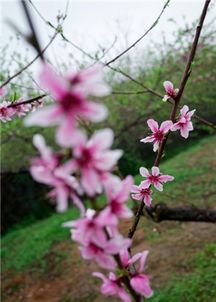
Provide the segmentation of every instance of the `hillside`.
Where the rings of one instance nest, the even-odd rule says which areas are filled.
[[[80,257],[76,245],[71,242],[69,231],[61,227],[62,222],[72,219],[77,216],[77,212],[71,210],[62,215],[56,214],[47,219],[33,224],[27,227],[14,229],[2,238],[2,258],[3,282],[2,286],[3,294],[2,301],[7,302],[23,301],[64,302],[87,302],[118,301],[113,298],[104,298],[99,293],[97,281],[89,278],[91,272],[97,270],[96,265],[83,261]],[[199,302],[216,300],[216,260],[215,225],[204,223],[191,223],[165,222],[158,224],[143,218],[137,231],[134,246],[134,251],[149,249],[150,253],[146,272],[152,276],[152,285],[155,291],[155,296],[148,301],[155,302]],[[182,205],[186,204],[203,207],[215,207],[216,169],[216,163],[215,136],[201,140],[197,145],[169,160],[161,164],[161,171],[175,176],[175,181],[166,185],[165,192],[155,195],[154,202],[165,202],[170,205]],[[122,231],[126,233],[132,221],[122,221]],[[136,176],[137,184],[140,177]],[[205,299],[207,293],[209,299]]]

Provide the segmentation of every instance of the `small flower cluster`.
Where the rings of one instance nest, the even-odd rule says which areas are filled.
[[[31,104],[25,104],[24,102],[24,98],[22,97],[12,103],[5,100],[3,100],[0,104],[0,121],[5,122],[12,120],[15,117],[22,117],[26,115],[29,111],[33,111],[38,107],[43,105],[43,103],[41,100],[33,103]],[[0,96],[3,97],[6,91],[3,86],[3,88],[0,89]]]
[[[102,279],[101,292],[105,295],[115,295],[125,302],[133,301],[128,291],[128,283],[133,294],[148,297],[152,296],[153,292],[150,286],[149,276],[143,274],[144,265],[148,252],[138,253],[131,257],[128,250],[131,246],[131,239],[125,238],[119,233],[119,219],[132,217],[133,213],[126,203],[129,197],[133,181],[133,177],[129,176],[122,180],[112,172],[122,154],[122,150],[110,150],[114,137],[113,131],[109,129],[97,130],[89,139],[84,130],[79,127],[78,121],[82,119],[93,122],[102,121],[107,115],[106,108],[101,104],[89,100],[89,96],[103,96],[109,93],[109,88],[102,82],[101,69],[96,67],[67,75],[65,77],[57,75],[55,71],[48,65],[44,63],[40,77],[41,86],[49,91],[55,101],[52,105],[37,110],[26,117],[25,122],[27,126],[34,125],[46,127],[56,125],[56,142],[62,147],[67,147],[67,154],[63,152],[56,153],[46,145],[44,138],[38,134],[34,136],[33,143],[41,155],[32,160],[30,171],[36,181],[46,184],[52,188],[48,196],[57,201],[57,211],[61,212],[67,210],[69,198],[80,209],[81,217],[77,220],[66,222],[63,226],[71,228],[72,239],[78,243],[81,254],[84,259],[95,261],[101,268],[109,270],[108,277],[96,271],[93,275]],[[97,198],[100,193],[105,193],[107,201],[103,207],[98,203]],[[83,199],[87,197],[91,202],[91,208],[86,209]],[[140,261],[140,265],[136,268],[134,263]],[[128,282],[124,283],[126,278]]]
[[[153,143],[153,151],[156,152],[165,138],[169,131],[175,131],[180,130],[181,137],[188,138],[189,132],[193,130],[193,125],[191,121],[191,118],[196,110],[189,111],[189,107],[186,105],[184,105],[180,112],[179,116],[176,122],[174,124],[172,120],[163,121],[159,128],[158,122],[150,118],[147,122],[148,126],[152,132],[152,134],[140,140],[141,142],[146,143]],[[132,198],[136,200],[143,201],[147,207],[151,206],[152,197],[151,196],[153,192],[151,189],[152,184],[157,190],[162,191],[163,187],[162,183],[168,182],[174,180],[174,177],[167,175],[161,174],[158,167],[152,167],[152,174],[150,174],[146,168],[142,167],[140,170],[140,175],[146,178],[146,180],[141,182],[139,186],[132,186],[131,192],[132,194]],[[164,86],[166,93],[162,101],[166,101],[170,98],[175,99],[180,89],[175,89],[172,83],[168,81],[164,81]]]

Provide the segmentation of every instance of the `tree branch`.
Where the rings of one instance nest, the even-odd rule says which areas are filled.
[[[46,96],[46,94],[44,94],[39,96],[23,101],[11,103],[8,107],[16,107],[22,105],[29,104],[39,100]]]
[[[168,207],[165,203],[159,203],[152,207],[150,207],[145,209],[146,211],[141,215],[146,215],[146,213],[148,217],[150,216],[153,221],[157,222],[166,221],[164,220],[172,221],[197,222],[201,222],[216,223],[216,210],[210,209],[198,208],[194,206],[176,207],[172,208]]]
[[[191,66],[196,53],[197,46],[201,31],[207,11],[207,9],[209,5],[211,0],[206,0],[203,8],[199,23],[197,27],[195,35],[190,52],[186,66],[181,80],[180,87],[180,92],[174,100],[172,109],[170,114],[170,118],[174,123],[176,119],[176,113],[182,97],[185,87],[191,72],[190,71]],[[128,232],[128,238],[132,238],[136,231],[137,226],[139,222],[141,214],[142,214],[144,207],[147,208],[144,203],[145,202],[141,202],[141,203],[135,217],[133,224],[131,228]],[[165,136],[164,137],[162,143],[161,143],[156,157],[154,162],[154,166],[159,166],[162,158],[168,137],[170,132],[167,132],[169,133]]]

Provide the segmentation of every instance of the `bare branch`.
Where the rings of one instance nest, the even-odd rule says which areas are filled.
[[[134,47],[149,33],[158,23],[164,11],[168,5],[170,1],[171,0],[167,0],[160,13],[156,20],[153,23],[145,33],[132,44],[126,49],[118,55],[109,61],[104,64],[107,66],[108,66],[113,63],[126,53],[132,49]]]

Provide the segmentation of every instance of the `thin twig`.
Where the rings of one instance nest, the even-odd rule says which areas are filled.
[[[11,81],[26,70],[27,69],[39,58],[40,58],[40,57],[39,53],[37,56],[21,69],[13,75],[11,76],[5,81],[1,84],[0,88],[4,87],[5,86]],[[49,42],[44,48],[45,49],[42,49],[41,53],[44,54],[45,52],[52,43],[58,34],[58,32],[55,32],[55,33],[52,37]]]
[[[134,47],[149,33],[158,23],[161,17],[164,12],[164,11],[168,5],[170,1],[171,0],[167,0],[162,9],[159,15],[153,23],[144,34],[140,37],[132,44],[126,49],[119,54],[117,56],[105,63],[105,66],[108,66],[113,63],[126,53],[132,49]]]
[[[39,96],[23,101],[11,103],[8,107],[9,108],[13,107],[13,108],[18,106],[32,103],[41,99],[45,97],[46,96],[48,95],[44,94]]]

